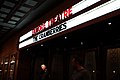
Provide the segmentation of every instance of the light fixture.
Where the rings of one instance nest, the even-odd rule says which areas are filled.
[[[28,48],[27,51],[29,50]]]
[[[8,64],[8,62],[5,62],[5,64]]]
[[[41,48],[43,45],[44,44],[41,44]]]
[[[63,37],[66,39],[67,39],[67,37]]]
[[[113,23],[109,22],[108,25],[111,25]]]
[[[116,72],[117,71],[113,71],[114,75]]]
[[[95,73],[95,70],[93,70],[93,73]]]
[[[83,45],[83,42],[81,42],[81,45]]]
[[[13,64],[11,63],[15,63],[15,61],[13,59],[10,63]]]
[[[12,72],[14,70],[11,69],[10,71]]]

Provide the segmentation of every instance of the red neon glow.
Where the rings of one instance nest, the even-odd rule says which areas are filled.
[[[64,19],[68,17],[72,14],[72,7],[68,9],[63,12],[64,14]]]
[[[50,27],[51,26],[55,23],[65,19],[66,18],[68,18],[71,14],[72,16],[72,7],[70,7],[70,8],[64,11],[63,12],[63,13],[57,15],[53,18],[52,18],[48,21],[47,21],[41,25],[37,26],[39,27],[34,28],[34,30],[32,30],[32,34],[35,34],[45,29],[46,28]]]
[[[35,34],[41,31],[47,27],[44,26],[46,26],[44,22],[42,25],[40,25],[33,30],[32,29],[32,34]]]

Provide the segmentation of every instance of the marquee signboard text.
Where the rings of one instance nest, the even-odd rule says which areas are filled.
[[[63,13],[57,15],[53,18],[52,18],[44,23],[41,24],[43,25],[40,25],[33,30],[30,31],[24,35],[20,37],[19,44],[19,48],[21,48],[36,42],[47,38],[57,34],[64,31],[74,27],[78,25],[82,24],[86,22],[102,16],[112,12],[116,10],[120,9],[120,3],[119,5],[120,0],[110,0],[104,3],[103,4],[96,7],[77,16],[62,23],[61,23],[58,25],[47,30],[40,33],[40,31],[44,30],[44,29],[49,27],[53,25],[53,24],[69,17],[69,16],[74,14],[98,2],[102,0],[83,0],[81,1],[70,8],[64,11],[63,12]],[[32,38],[29,38],[30,37]],[[30,39],[27,39],[28,38]],[[25,40],[26,39],[28,40]]]

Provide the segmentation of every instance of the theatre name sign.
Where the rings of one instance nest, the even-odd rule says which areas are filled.
[[[91,20],[99,17],[114,11],[120,9],[120,4],[119,6],[120,0],[110,0],[90,10],[86,11],[86,12],[74,17],[74,18],[68,20],[57,25],[58,26],[50,27],[53,26],[55,22],[56,23],[61,21],[67,18],[72,15],[77,14],[75,13],[79,12],[84,9],[93,5],[94,4],[98,3],[99,2],[103,0],[83,0],[78,3],[67,9],[60,14],[57,15],[44,23],[41,24],[32,30],[20,37],[19,42],[19,48],[22,48],[33,43],[37,42],[52,36],[64,31],[65,31],[76,26],[84,23]],[[44,30],[46,29],[46,31],[42,31]],[[48,28],[50,29],[47,29]]]

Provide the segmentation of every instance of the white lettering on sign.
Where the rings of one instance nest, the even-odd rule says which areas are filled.
[[[70,8],[68,9],[62,12],[64,13],[56,15],[53,19],[52,17],[49,21],[47,21],[41,25],[40,25],[33,30],[32,29],[32,33],[33,35],[45,29],[46,28],[50,27],[51,26],[55,23],[60,21],[63,20],[71,15],[72,15],[72,8]]]
[[[62,32],[66,30],[76,26],[86,22],[99,17],[114,11],[120,9],[120,5],[119,4],[120,0],[111,0],[101,5],[86,12],[71,19],[63,23],[60,24],[65,24],[65,26],[68,26],[66,28],[61,30],[62,31],[56,31],[56,33],[53,29],[52,31],[51,29],[55,28],[55,30],[57,30],[56,27],[56,26],[52,28],[44,32],[42,32],[42,33],[42,36],[37,37],[40,38],[39,41],[54,35],[58,33]],[[33,39],[34,40],[36,39],[31,38],[30,39],[23,42],[19,44],[19,48],[21,48],[30,44],[34,43]],[[43,36],[43,33],[48,34],[46,32],[48,31],[49,33],[49,30],[51,31],[49,34],[52,33],[52,35]],[[37,35],[40,35],[41,33],[39,34]]]
[[[37,26],[39,27],[34,28],[34,30],[32,30],[32,33],[33,35],[45,29],[46,28],[47,28],[51,26],[55,23],[65,19],[69,17],[69,16],[74,14],[94,4],[96,4],[94,3],[101,1],[99,0],[91,0],[93,1],[89,0],[82,0],[82,1],[78,3],[64,11],[60,14],[56,15],[53,19],[52,17],[49,21],[47,21],[41,25]]]
[[[63,23],[52,28],[37,35],[33,37],[33,42],[36,42],[51,36],[56,34],[66,29],[67,28],[66,23],[65,21],[64,23]]]
[[[63,20],[71,15],[72,15],[90,6],[102,0],[83,0],[78,3],[67,9],[60,14],[57,15],[44,23],[41,24],[32,30],[32,32],[33,33],[26,36],[22,35],[24,36],[21,36],[19,42],[23,41],[24,40],[33,35],[34,35],[39,32],[51,26],[55,23],[60,21]],[[31,33],[31,31],[29,32],[27,33]]]

